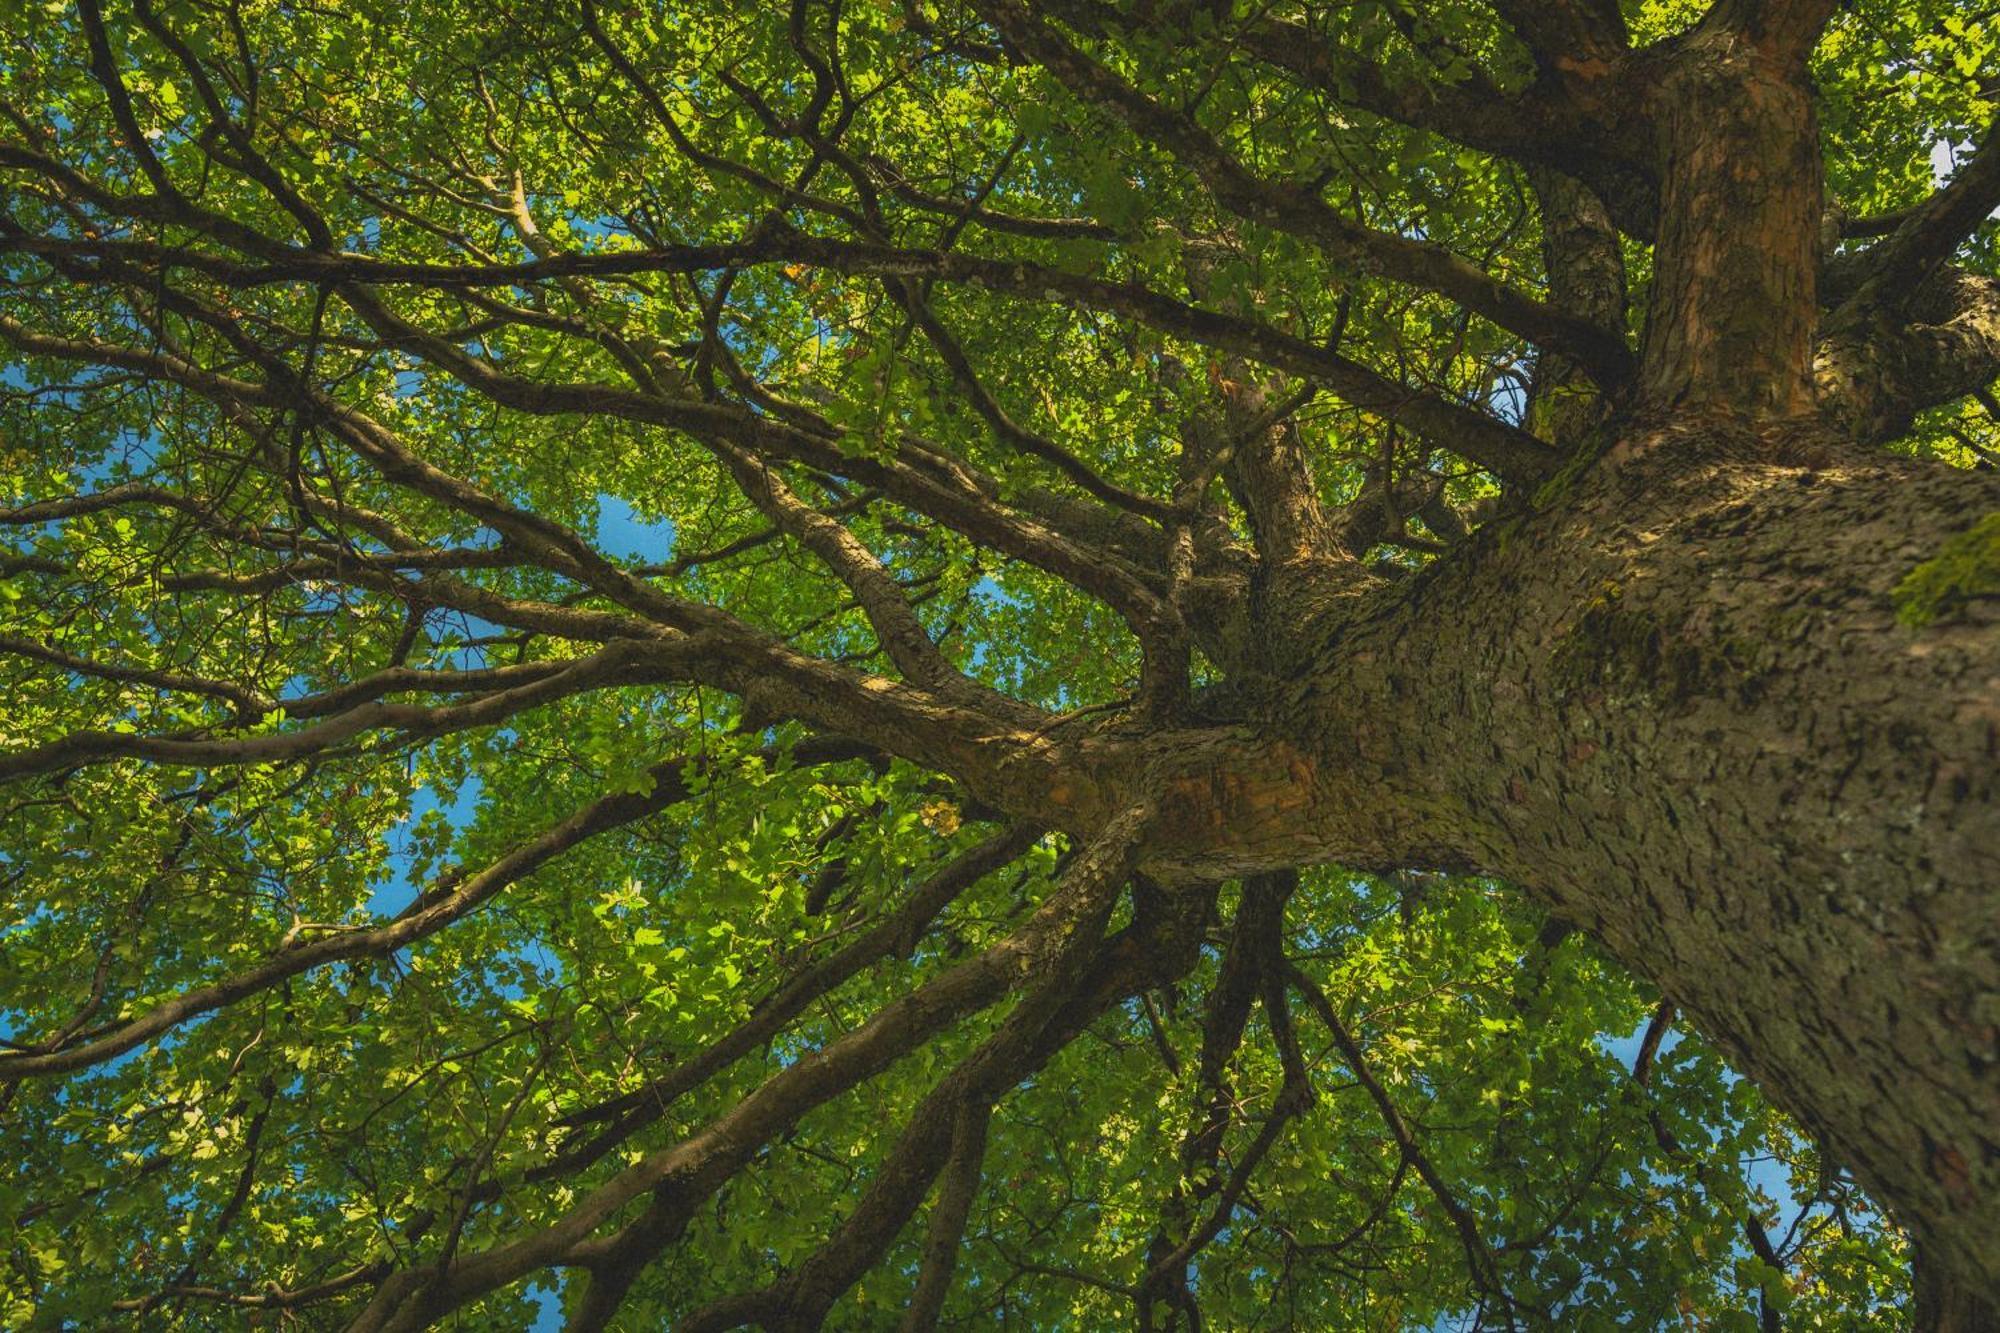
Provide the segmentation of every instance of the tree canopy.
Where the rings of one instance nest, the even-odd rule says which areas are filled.
[[[6,0],[0,89],[0,926],[0,1324],[15,1328],[523,1328],[553,1309],[573,1328],[1877,1328],[1910,1316],[1913,1247],[1974,1289],[1996,1165],[1994,703],[2000,281],[1995,279],[2000,12],[1951,0],[1668,0],[717,4]],[[1932,1047],[1873,1017],[1914,931],[1812,848],[1887,886],[1866,840],[1987,927],[1924,936],[1912,1009],[1938,999],[1946,1110],[1909,1112],[1881,1071]],[[1697,504],[1630,441],[1716,437]],[[1792,646],[1811,642],[1865,700],[1821,726]],[[1871,1058],[1834,1094],[1814,1034],[1846,1003]],[[1839,917],[1764,939],[1758,904],[1782,880]],[[1905,671],[1932,671],[1954,739],[1923,750]],[[1715,558],[1687,576],[1606,572],[1622,561]],[[1744,956],[1805,981],[1739,989]],[[1755,767],[1782,753],[1847,793]],[[1823,805],[1837,835],[1788,831]]]

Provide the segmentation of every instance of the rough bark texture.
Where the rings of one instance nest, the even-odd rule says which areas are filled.
[[[1813,369],[1819,401],[1828,416],[1860,441],[1890,441],[1908,430],[1918,409],[1978,391],[1991,382],[1993,366],[2000,361],[2000,280],[1947,271],[1923,284],[1908,303],[1908,309],[1893,316],[1877,308],[1864,307],[1839,320],[1820,342]]]
[[[1665,988],[1781,1103],[1824,1134],[1904,1216],[1925,1218],[1954,1269],[1996,1283],[1990,1240],[2000,1229],[2000,926],[1990,896],[2000,877],[2000,619],[1990,601],[1918,636],[1898,621],[1891,593],[1910,569],[2000,505],[2000,483],[1871,460],[1739,461],[1728,433],[1695,428],[1632,439],[1570,503],[1524,527],[1462,580],[1441,573],[1427,597],[1427,625],[1478,627],[1440,641],[1402,640],[1415,662],[1460,664],[1417,696],[1456,699],[1452,798],[1472,816],[1468,859],[1523,885]]]
[[[1818,222],[1824,207],[1813,95],[1802,74],[1803,51],[1728,28],[1710,32],[1705,24],[1667,66],[1646,103],[1655,120],[1663,184],[1655,257],[1655,284],[1643,352],[1642,393],[1653,406],[1728,407],[1761,416],[1797,416],[1813,406],[1807,375],[1817,322]]]
[[[1235,725],[1126,740],[1100,733],[1061,766],[1096,779],[994,788],[993,798],[1087,828],[1129,788],[1168,793],[1143,868],[1184,884],[1310,862],[1469,869],[1510,879],[1658,984],[1779,1101],[1832,1144],[1875,1191],[1930,1235],[1937,1262],[1977,1289],[2000,1291],[1989,1242],[2000,1221],[2000,920],[1991,908],[2000,857],[2000,606],[1976,599],[1919,632],[1898,618],[1898,584],[2000,505],[2000,479],[1860,453],[1818,430],[1687,419],[1635,428],[1569,488],[1553,482],[1534,509],[1496,522],[1463,553],[1369,603],[1337,598],[1301,634],[1320,664],[1206,703],[1231,714]]]
[[[1914,1300],[1912,1312],[1913,1327],[1926,1333],[1982,1333],[2000,1326],[2000,1308],[1991,1300],[1952,1282],[1945,1266],[1935,1263],[1919,1240],[1914,1265]]]

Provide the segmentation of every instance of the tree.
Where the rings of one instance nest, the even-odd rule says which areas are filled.
[[[1931,0],[939,4],[303,6],[260,0],[10,4],[0,149],[4,428],[4,957],[9,1325],[505,1327],[555,1298],[572,1326],[1330,1326],[1875,1323],[1903,1304],[1907,1237],[1920,1325],[1992,1327],[2000,1230],[2000,437],[1994,16]],[[1759,1152],[1791,1169],[1786,1189],[1738,1170]]]

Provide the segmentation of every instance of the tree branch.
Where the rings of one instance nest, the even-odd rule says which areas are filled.
[[[1321,989],[1298,968],[1287,965],[1288,983],[1306,999],[1342,1052],[1342,1056],[1377,1107],[1395,1142],[1430,1190],[1459,1236],[1475,1287],[1511,1306],[1495,1257],[1475,1221],[1451,1191],[1448,1183],[1423,1151],[1409,1125],[1370,1068],[1361,1049]]]
[[[1967,239],[2000,208],[2000,123],[1996,123],[1948,182],[1903,217],[1887,237],[1864,252],[1857,262],[1865,275],[1843,306],[1843,313],[1876,308],[1903,310],[1920,298],[1929,280]]]
[[[40,1054],[0,1053],[0,1082],[68,1073],[108,1061],[198,1016],[215,1011],[327,963],[353,958],[383,956],[419,941],[459,919],[502,890],[598,834],[644,818],[688,797],[687,770],[698,760],[676,756],[649,769],[652,786],[648,793],[623,793],[600,798],[540,836],[517,846],[476,873],[447,872],[392,922],[376,927],[340,932],[281,951],[264,962],[218,982],[190,989],[76,1045]],[[871,753],[869,748],[847,740],[808,741],[792,749],[793,758],[804,763],[833,763]]]
[[[649,1255],[673,1238],[689,1215],[784,1125],[866,1080],[953,1023],[998,1001],[1042,968],[1074,954],[1077,938],[1092,939],[1128,875],[1153,811],[1142,805],[1115,818],[1068,866],[1057,889],[1018,930],[981,954],[958,963],[919,988],[881,1007],[861,1027],[784,1067],[710,1124],[674,1145],[655,1151],[586,1194],[557,1222],[509,1242],[455,1259],[446,1270],[410,1269],[389,1278],[350,1328],[350,1333],[405,1333],[426,1326],[452,1309],[554,1262],[587,1266],[620,1261],[639,1246]],[[638,1220],[608,1237],[592,1234],[629,1203],[659,1190],[654,1202]]]
[[[1618,0],[1492,0],[1493,7],[1545,68],[1616,57],[1626,49],[1629,38]]]
[[[1111,111],[1143,139],[1160,144],[1192,168],[1225,207],[1245,218],[1307,239],[1336,262],[1439,293],[1538,345],[1567,353],[1607,387],[1625,382],[1634,370],[1629,348],[1578,318],[1529,298],[1440,246],[1374,230],[1347,220],[1306,187],[1257,178],[1192,118],[1165,108],[1076,48],[1027,8],[1011,0],[992,0],[979,6],[981,12],[1084,101]]]

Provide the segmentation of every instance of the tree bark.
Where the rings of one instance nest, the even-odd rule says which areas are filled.
[[[2000,1326],[2000,1307],[1991,1299],[1955,1283],[1948,1268],[1935,1262],[1926,1244],[1919,1238],[1913,1253],[1913,1291],[1912,1327],[1920,1333],[1987,1333]]]
[[[1655,243],[1655,272],[1642,355],[1640,394],[1655,407],[1722,407],[1757,417],[1797,417],[1814,407],[1808,374],[1818,321],[1819,226],[1824,200],[1815,104],[1804,63],[1809,44],[1704,22],[1664,64],[1646,97],[1661,165],[1660,224]]]
[[[1432,643],[1411,634],[1405,652],[1430,665],[1437,700],[1457,700],[1452,758],[1438,767],[1474,821],[1468,859],[1527,888],[1665,989],[1782,1105],[1832,1141],[1878,1195],[1935,1239],[1939,1268],[1992,1295],[2000,1281],[1991,1244],[2000,1231],[2000,927],[1992,895],[2000,880],[2000,604],[1975,601],[1952,621],[1914,631],[1897,619],[1898,582],[2000,506],[2000,480],[1874,458],[1738,463],[1728,432],[1698,427],[1634,441],[1598,483],[1460,576],[1444,575],[1426,600]]]
[[[1104,736],[1071,756],[1092,781],[1037,794],[1073,823],[1129,783],[1164,791],[1163,821],[1141,863],[1154,876],[1192,881],[1307,863],[1452,868],[1504,877],[1658,984],[1775,1100],[1821,1137],[1929,1244],[1933,1269],[1965,1292],[2000,1296],[1991,1238],[2000,1236],[2000,825],[2000,601],[1976,595],[1921,629],[1898,617],[1898,585],[2000,507],[2000,477],[1861,453],[1808,429],[1686,419],[1636,428],[1569,488],[1547,487],[1538,510],[1498,521],[1423,575],[1366,603],[1334,598],[1311,627],[1320,666],[1239,695],[1229,724],[1120,743]]]

